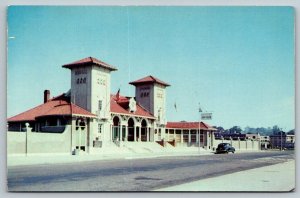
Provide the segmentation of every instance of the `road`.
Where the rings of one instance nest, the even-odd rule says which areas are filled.
[[[12,167],[8,167],[8,190],[11,191],[150,191],[162,188],[207,178],[249,169],[285,162],[289,159],[294,159],[294,153],[291,151],[278,152],[272,151],[268,152],[242,153],[194,156],[168,157],[141,159],[104,160],[98,161],[62,164],[40,165],[36,165]]]

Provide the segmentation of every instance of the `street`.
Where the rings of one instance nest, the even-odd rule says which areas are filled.
[[[11,191],[150,191],[162,188],[194,181],[236,172],[274,164],[285,162],[289,159],[294,159],[294,151],[268,151],[264,152],[243,153],[193,156],[165,157],[142,159],[129,159],[111,160],[73,163],[57,164],[35,165],[8,167],[8,190]]]

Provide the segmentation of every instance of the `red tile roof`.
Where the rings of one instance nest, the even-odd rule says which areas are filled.
[[[72,68],[80,66],[84,66],[97,65],[104,68],[109,69],[107,70],[113,71],[117,70],[117,68],[108,64],[97,59],[92,57],[88,57],[83,59],[67,64],[63,65],[62,67],[71,69]]]
[[[199,122],[187,122],[183,121],[181,122],[167,122],[166,128],[181,129],[199,129]],[[208,130],[215,130],[214,128],[207,124],[203,122],[201,122],[200,127],[201,125],[201,129]]]
[[[137,111],[133,112],[128,111],[128,109],[129,99],[123,96],[120,96],[118,102],[115,95],[111,95],[110,108],[111,112],[113,113],[129,115],[136,116],[149,117],[147,118],[155,119],[155,117],[145,109],[137,103],[136,106],[136,110]]]
[[[167,83],[162,81],[157,78],[150,75],[150,76],[145,77],[141,79],[128,83],[134,85],[143,84],[156,83],[166,86],[171,86]]]
[[[46,116],[63,115],[78,115],[88,117],[95,117],[97,116],[80,107],[74,104],[70,104],[70,103],[64,100],[56,99],[51,99],[51,100],[34,108],[19,114],[8,119],[8,122],[32,121],[34,121],[38,117]],[[60,97],[55,97],[58,98]]]

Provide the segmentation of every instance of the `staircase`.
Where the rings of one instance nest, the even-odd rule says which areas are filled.
[[[148,153],[152,153],[163,152],[164,150],[164,148],[155,142],[125,142],[124,141],[123,146],[129,150],[134,153],[139,153],[139,154],[143,153],[147,154]]]

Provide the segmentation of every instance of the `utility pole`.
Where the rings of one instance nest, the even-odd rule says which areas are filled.
[[[280,149],[282,152],[282,128],[280,131],[281,136],[280,140],[281,138],[281,149]]]
[[[200,145],[201,147],[200,143],[201,137],[200,139],[201,131],[200,133],[201,129],[201,116],[202,110],[200,106],[200,102],[199,105],[199,124],[198,139],[198,151],[200,154]]]

